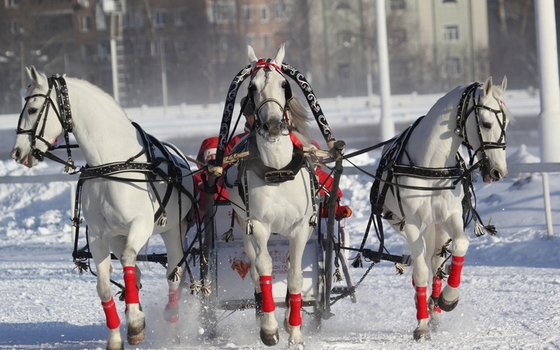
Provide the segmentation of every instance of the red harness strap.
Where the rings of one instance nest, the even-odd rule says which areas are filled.
[[[281,67],[273,61],[268,61],[261,58],[260,58],[255,65],[251,73],[251,78],[254,77],[254,76],[259,69],[263,69],[264,68],[277,71],[281,74],[283,74]]]

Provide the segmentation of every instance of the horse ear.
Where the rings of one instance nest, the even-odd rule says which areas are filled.
[[[489,94],[491,90],[493,85],[492,81],[492,77],[489,77],[484,84],[483,88],[484,94],[485,96]]]
[[[505,92],[507,85],[507,78],[508,77],[504,76],[501,84],[502,93]]]
[[[279,65],[282,65],[285,54],[285,43],[281,44],[278,50],[275,59],[274,57],[274,62]]]
[[[251,45],[248,45],[248,58],[250,63],[254,66],[258,60],[258,59],[254,51],[254,50]]]
[[[36,83],[37,86],[40,86],[46,83],[46,79],[45,75],[38,72],[34,66],[29,66],[31,67],[26,67],[26,70],[29,77],[32,81]]]

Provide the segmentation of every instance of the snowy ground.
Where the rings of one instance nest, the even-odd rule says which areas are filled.
[[[462,298],[456,310],[444,315],[442,330],[432,335],[432,341],[417,343],[411,339],[416,324],[410,268],[402,275],[396,275],[392,263],[382,263],[373,267],[357,290],[357,304],[343,298],[333,306],[333,316],[323,322],[321,335],[306,334],[308,349],[560,349],[560,343],[560,174],[550,174],[553,223],[556,236],[548,239],[543,208],[542,177],[535,174],[516,183],[514,177],[489,185],[476,183],[479,213],[486,222],[490,218],[499,231],[496,236],[475,237],[470,227],[471,246],[467,256],[462,283]],[[89,274],[80,274],[73,268],[70,217],[70,187],[67,183],[54,182],[46,184],[0,184],[0,322],[0,349],[104,349],[107,334],[102,310],[95,289],[95,278]],[[239,311],[225,318],[218,326],[218,338],[212,341],[203,341],[199,338],[198,303],[194,297],[184,292],[180,325],[181,345],[177,348],[192,349],[257,349],[265,347],[260,343],[253,310]],[[163,268],[153,263],[143,263],[143,287],[140,295],[147,318],[147,336],[142,344],[127,349],[158,349],[175,348],[166,339],[165,322],[161,319],[167,291]],[[345,223],[353,247],[359,247],[369,212],[368,202],[370,179],[362,176],[344,176],[341,182],[345,202],[354,208],[354,215]],[[62,172],[60,166],[48,162],[30,170],[8,160],[0,162],[0,176]],[[389,231],[386,243],[393,254],[405,252],[402,237]],[[350,268],[354,281],[358,281],[370,266],[366,262],[363,268]],[[512,156],[525,162],[537,161],[536,157],[526,153]],[[354,159],[360,164],[372,163],[374,158],[367,154]],[[281,343],[275,348],[285,348],[287,336],[281,332]],[[120,317],[124,320],[124,305],[119,303]],[[377,243],[371,239],[366,246],[376,249]],[[277,309],[277,318],[280,322],[284,309]]]

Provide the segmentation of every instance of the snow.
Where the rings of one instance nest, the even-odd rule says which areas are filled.
[[[430,341],[414,342],[411,337],[416,324],[410,266],[403,275],[397,275],[393,264],[386,262],[374,265],[366,276],[370,263],[364,262],[363,268],[350,268],[354,282],[364,279],[357,289],[357,304],[345,297],[332,307],[333,317],[322,322],[322,332],[317,335],[304,332],[308,349],[560,349],[560,237],[560,174],[549,173],[552,219],[555,236],[548,237],[544,211],[542,176],[536,173],[516,174],[500,182],[491,184],[475,183],[478,211],[485,223],[491,219],[499,233],[495,236],[474,237],[472,226],[467,228],[471,241],[463,272],[460,303],[453,312],[443,314],[443,325]],[[72,263],[71,188],[74,184],[73,179],[68,182],[33,183],[0,183],[0,323],[0,349],[104,349],[107,335],[102,307],[96,293],[95,277],[88,273],[79,274]],[[198,322],[199,304],[196,298],[185,292],[182,296],[180,325],[181,346],[173,346],[167,339],[162,313],[167,297],[165,270],[155,263],[140,263],[143,270],[143,285],[140,296],[147,319],[146,339],[138,346],[125,345],[125,349],[263,349],[252,310],[226,313],[219,325],[217,340],[202,340]],[[343,176],[340,183],[344,193],[343,203],[351,206],[354,213],[345,223],[352,247],[359,247],[368,220],[371,179],[365,176]],[[30,170],[8,159],[0,163],[0,176],[17,176],[62,173],[62,166],[47,161]],[[539,162],[539,157],[529,148],[522,146],[509,151],[508,163]],[[386,243],[392,254],[406,253],[407,249],[401,236],[388,229]],[[372,152],[352,159],[358,165],[375,164],[376,153]],[[154,237],[147,250],[160,249],[162,244]],[[279,348],[285,348],[287,336],[281,329]],[[377,249],[377,242],[371,235],[365,247]],[[119,264],[115,263],[114,279],[122,281]],[[124,304],[118,301],[119,316],[124,320]],[[284,309],[278,308],[277,319],[281,321]],[[531,108],[529,103],[519,108]],[[309,317],[304,314],[304,326]]]

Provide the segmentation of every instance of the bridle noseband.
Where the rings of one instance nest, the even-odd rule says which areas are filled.
[[[69,138],[69,133],[72,132],[73,124],[67,86],[64,78],[58,75],[54,75],[48,79],[48,89],[46,94],[35,94],[25,97],[25,104],[19,117],[16,134],[26,134],[30,136],[31,140],[32,156],[41,161],[46,157],[66,165],[65,171],[69,171],[70,168],[75,169],[74,163],[71,157]],[[67,163],[49,152],[55,148],[52,143],[45,139],[44,135],[49,109],[51,105],[63,129],[68,155]],[[35,97],[43,97],[45,100],[38,113],[38,116],[33,126],[29,129],[24,129],[21,127],[24,113],[26,113],[29,100]],[[42,142],[47,146],[47,151],[44,152],[35,147],[37,139]],[[54,88],[56,94],[57,104],[51,99],[51,93]]]
[[[463,145],[472,153],[470,157],[470,164],[473,165],[475,154],[480,154],[477,165],[480,166],[488,162],[488,157],[485,150],[494,149],[501,149],[505,150],[507,145],[505,129],[506,125],[506,114],[501,106],[499,111],[489,107],[480,103],[480,96],[476,99],[476,90],[483,85],[479,83],[473,83],[465,89],[462,95],[457,109],[456,126],[454,133],[458,136],[463,138]],[[501,129],[500,138],[496,141],[484,141],[482,135],[480,121],[480,109],[484,109],[494,113]],[[473,112],[476,119],[477,131],[480,143],[480,147],[475,150],[469,142],[465,128],[467,119]],[[473,104],[469,108],[469,101]],[[504,104],[500,99],[500,104]]]

